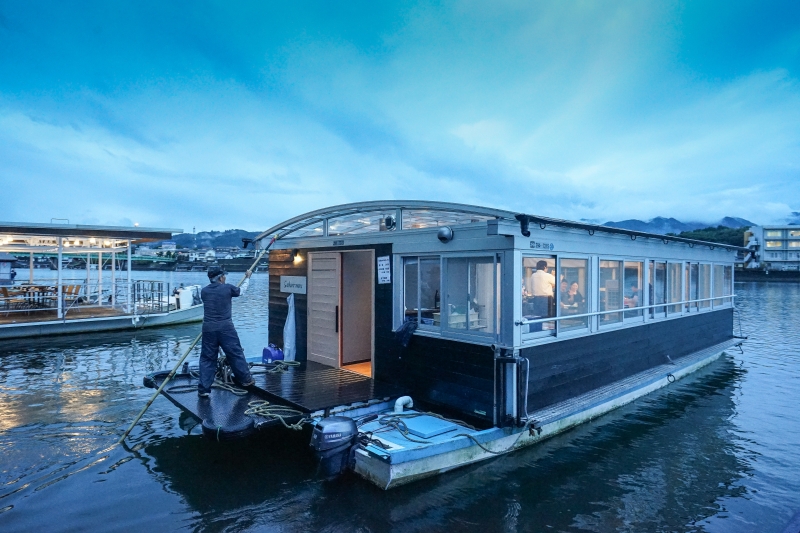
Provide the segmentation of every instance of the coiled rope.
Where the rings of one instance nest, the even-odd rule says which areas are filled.
[[[295,367],[300,365],[302,363],[295,361],[286,361],[278,360],[273,363],[271,368],[266,365],[268,364],[260,363],[250,363],[251,368],[254,366],[261,366],[266,368],[263,372],[250,372],[253,373],[264,373],[279,374],[286,373],[291,367]]]
[[[305,413],[282,405],[271,405],[268,401],[262,400],[248,402],[248,408],[244,413],[245,415],[262,417],[268,419],[278,419],[286,428],[294,430],[302,430],[305,423],[309,422],[309,420],[302,418],[294,424],[287,423],[286,418],[290,417],[299,416],[303,417]]]

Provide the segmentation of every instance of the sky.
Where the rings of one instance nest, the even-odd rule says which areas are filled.
[[[792,1],[624,1],[296,2],[118,1],[0,1],[0,221],[47,222],[56,217],[77,224],[139,225],[201,231],[240,228],[257,231],[310,210],[353,201],[404,199],[460,202],[573,220],[606,221],[663,216],[710,223],[730,215],[761,223],[782,223],[800,215],[800,2]]]

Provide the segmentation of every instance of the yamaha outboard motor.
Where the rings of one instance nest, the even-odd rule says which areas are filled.
[[[358,433],[357,425],[353,419],[339,416],[332,416],[323,419],[315,425],[310,444],[320,465],[320,473],[325,477],[334,477],[344,472],[348,466],[351,448],[356,444]]]

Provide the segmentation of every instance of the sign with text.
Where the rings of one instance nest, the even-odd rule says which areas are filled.
[[[547,250],[552,251],[555,247],[554,243],[550,242],[530,241],[530,248],[532,249]]]
[[[280,282],[281,292],[286,293],[306,294],[306,276],[280,276]]]
[[[384,284],[391,283],[391,275],[390,260],[390,256],[382,256],[377,258],[378,284]]]

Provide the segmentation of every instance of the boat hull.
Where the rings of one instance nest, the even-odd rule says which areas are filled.
[[[364,449],[359,449],[356,454],[355,472],[382,489],[388,489],[501,455],[523,447],[529,446],[598,417],[679,380],[710,364],[724,354],[727,349],[742,342],[734,339],[681,358],[672,365],[663,365],[565,402],[531,413],[531,418],[537,421],[534,431],[527,428],[511,430],[495,429],[496,438],[483,442],[482,447],[475,444],[433,455],[393,464],[390,453],[383,457]]]

